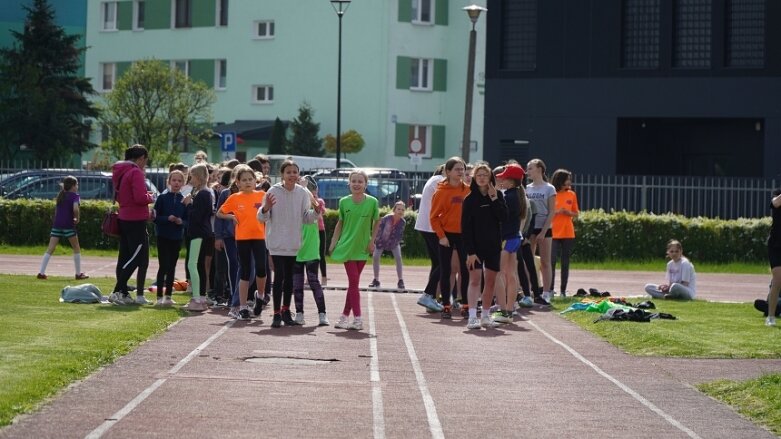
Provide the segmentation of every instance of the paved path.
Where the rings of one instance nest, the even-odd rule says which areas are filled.
[[[631,357],[552,312],[537,308],[523,312],[524,319],[495,330],[468,331],[460,317],[448,322],[426,313],[416,304],[417,294],[362,293],[365,330],[360,332],[313,326],[314,312],[305,327],[270,329],[268,314],[249,322],[234,322],[219,310],[192,315],[123,358],[73,386],[43,408],[0,431],[0,438],[55,437],[334,437],[338,438],[393,437],[495,437],[774,438],[725,406],[696,391],[691,385],[717,378],[745,379],[781,369],[779,360],[690,360]],[[766,278],[759,276],[721,277],[704,275],[697,280],[704,298],[747,300],[764,294]],[[647,280],[648,274],[624,277],[620,273],[573,272],[572,284],[626,292]],[[345,296],[339,291],[327,291],[326,298],[332,320],[336,319]],[[722,279],[740,284],[733,296],[710,293],[705,285],[718,285]],[[25,266],[25,258],[0,259],[0,271],[13,271]],[[107,261],[85,258],[85,269],[95,276]],[[406,284],[419,288],[424,271],[409,269]],[[332,285],[344,281],[343,270],[331,265]],[[306,298],[307,309],[315,309],[310,296]],[[64,274],[72,269],[65,263]]]

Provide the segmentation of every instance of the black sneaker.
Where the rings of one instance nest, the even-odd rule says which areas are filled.
[[[444,319],[452,319],[451,310],[451,309],[450,305],[445,305],[443,310],[441,314],[441,318]]]
[[[244,308],[242,308],[239,312],[239,320],[250,320],[250,313],[248,309]]]
[[[373,280],[369,285],[368,287],[371,288],[378,288],[380,287],[380,283],[377,279],[373,279]]]
[[[256,317],[260,315],[264,305],[262,300],[256,298],[255,302],[253,306],[253,313]]]
[[[273,317],[273,320],[271,326],[273,328],[277,328],[281,327],[282,323],[282,319],[280,314],[275,313]]]
[[[285,326],[297,326],[298,324],[293,319],[289,310],[288,310],[281,312],[281,320],[284,322]]]
[[[551,304],[541,296],[535,296],[533,300],[534,303],[540,305],[546,306],[550,306]]]

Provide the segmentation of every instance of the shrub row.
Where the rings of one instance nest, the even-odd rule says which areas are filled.
[[[675,238],[683,243],[684,251],[693,261],[710,262],[750,261],[762,262],[766,260],[766,242],[771,222],[770,218],[727,220],[703,218],[688,218],[672,214],[659,215],[640,213],[616,212],[607,213],[601,210],[584,211],[575,222],[577,239],[572,259],[583,261],[597,261],[609,259],[623,259],[636,260],[657,259],[665,255],[667,240]],[[47,200],[0,200],[0,242],[13,245],[39,245],[47,243],[54,211],[54,202]],[[81,205],[81,221],[78,228],[81,247],[100,249],[117,249],[117,240],[105,237],[101,232],[100,227],[104,214],[111,204],[105,201],[84,200]],[[404,214],[408,225],[404,232],[404,255],[410,257],[427,257],[425,243],[418,232],[414,230],[416,212],[408,211]],[[337,211],[329,210],[325,216],[327,235],[329,240],[338,218]],[[149,223],[150,238],[154,241],[154,227]],[[389,208],[382,208],[381,215],[388,213]]]

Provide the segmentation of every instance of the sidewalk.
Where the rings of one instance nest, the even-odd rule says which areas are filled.
[[[0,438],[55,437],[310,437],[325,438],[406,437],[493,437],[770,438],[775,437],[691,386],[718,378],[745,379],[781,369],[780,360],[687,360],[629,356],[552,312],[537,307],[523,313],[525,320],[493,330],[468,331],[460,317],[446,322],[416,306],[417,294],[362,293],[364,332],[314,326],[316,316],[311,295],[306,294],[307,326],[271,329],[269,314],[248,322],[232,321],[220,310],[191,315],[125,357],[70,388],[37,412],[0,431]],[[697,279],[705,297],[735,300],[767,288],[762,276],[726,277],[704,275]],[[645,283],[648,272],[634,277],[612,272],[580,272],[571,274],[572,285],[628,292],[635,283]],[[344,300],[344,292],[328,290],[326,297],[330,319],[335,323]],[[724,281],[739,282],[741,292],[732,297],[705,292]],[[107,261],[87,258],[85,271],[97,277],[114,269]],[[426,270],[411,267],[404,276],[409,287],[420,288]],[[1,270],[21,271],[25,258],[0,259]],[[332,284],[342,285],[345,276],[338,266],[328,266]],[[390,285],[396,284],[391,266],[384,269]],[[63,275],[72,270],[65,259]],[[361,279],[371,281],[370,268]]]

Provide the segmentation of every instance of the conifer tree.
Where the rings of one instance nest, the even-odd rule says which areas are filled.
[[[275,120],[270,136],[269,143],[268,154],[287,154],[287,148],[286,129],[281,120],[277,117]]]
[[[290,124],[290,128],[292,135],[288,145],[288,153],[295,155],[313,156],[322,157],[324,153],[321,140],[318,135],[320,124],[313,121],[313,115],[314,111],[308,103],[304,102],[299,108],[299,115]]]

